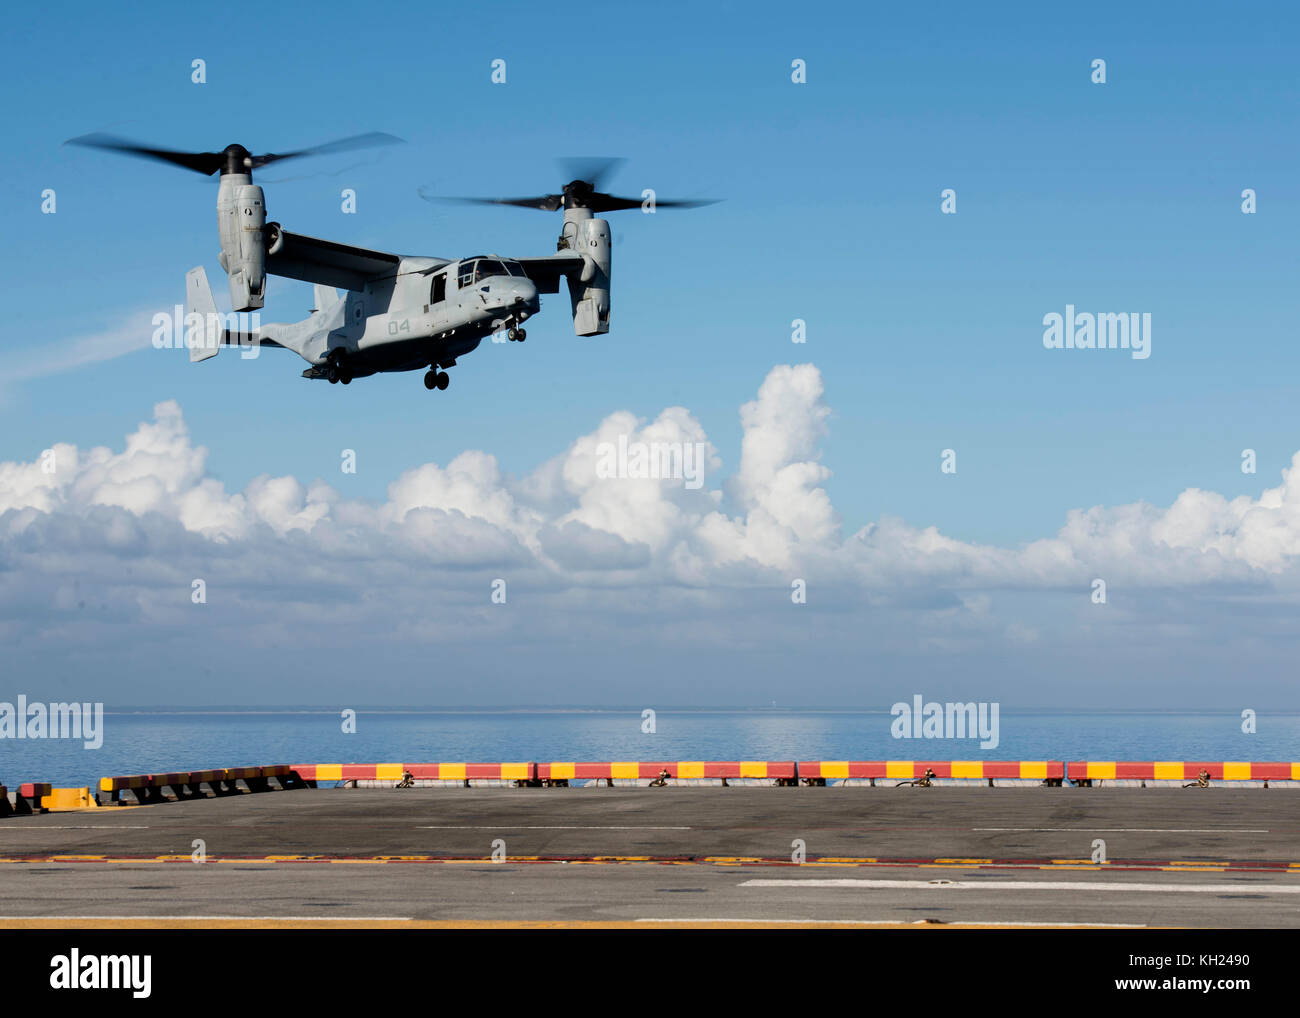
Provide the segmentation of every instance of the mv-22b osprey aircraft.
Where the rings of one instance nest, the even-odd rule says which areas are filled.
[[[375,373],[428,369],[423,381],[427,389],[446,389],[450,380],[445,370],[477,348],[483,338],[506,330],[508,340],[525,341],[524,323],[540,310],[539,293],[558,293],[561,276],[568,284],[575,335],[590,336],[609,332],[611,241],[608,223],[595,213],[645,207],[645,200],[611,196],[598,190],[599,179],[621,160],[588,160],[560,193],[525,198],[453,200],[564,212],[564,223],[555,254],[532,257],[475,256],[457,259],[390,254],[292,233],[267,220],[263,188],[252,183],[252,171],[287,159],[400,141],[390,135],[371,133],[289,153],[256,155],[235,143],[218,152],[185,152],[155,148],[103,134],[84,135],[68,142],[167,162],[206,175],[220,173],[217,204],[220,263],[228,276],[233,311],[246,312],[263,308],[267,273],[315,283],[315,308],[306,320],[288,324],[264,324],[251,333],[222,329],[203,266],[187,273],[187,318],[197,312],[208,325],[190,347],[191,362],[210,359],[225,345],[279,347],[294,351],[310,364],[302,377],[344,384]],[[711,201],[652,201],[654,208],[707,206]]]

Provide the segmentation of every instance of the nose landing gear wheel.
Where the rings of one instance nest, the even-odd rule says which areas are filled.
[[[522,342],[526,340],[527,336],[526,331],[522,328],[520,328],[514,331],[518,332],[516,337],[517,341]]]
[[[517,341],[520,337],[520,330],[511,326],[507,333],[507,339],[510,341]]]
[[[450,380],[449,375],[445,372],[434,370],[430,370],[424,377],[424,384],[427,390],[432,390],[434,389],[443,390],[447,389]]]

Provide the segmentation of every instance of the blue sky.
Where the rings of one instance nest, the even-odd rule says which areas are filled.
[[[325,5],[231,14],[173,7],[19,9],[9,14],[7,59],[0,69],[7,142],[0,160],[9,242],[0,253],[9,301],[0,340],[17,374],[0,385],[0,461],[31,463],[53,442],[117,450],[160,401],[176,400],[210,477],[236,493],[260,475],[327,481],[344,498],[380,503],[403,471],[484,449],[510,478],[523,478],[619,410],[650,421],[668,406],[686,407],[717,451],[722,510],[740,516],[746,507],[724,480],[739,470],[744,405],[778,364],[814,364],[828,411],[813,458],[832,473],[821,483],[847,536],[885,517],[962,542],[1011,549],[1057,534],[1071,510],[1142,503],[1166,508],[1189,487],[1258,500],[1300,448],[1294,346],[1297,203],[1297,14],[1284,5],[1133,10],[1124,3],[1054,11],[1039,5],[821,5],[796,18],[786,4],[729,4],[603,9],[590,30],[537,5]],[[72,343],[129,343],[130,323],[184,299],[184,271],[204,263],[221,306],[226,287],[217,262],[213,179],[60,144],[99,130],[176,148],[283,150],[373,129],[404,137],[405,146],[284,164],[261,173],[270,217],[294,231],[407,254],[550,253],[559,215],[425,203],[415,191],[494,195],[543,193],[564,183],[555,157],[604,153],[629,159],[609,185],[616,193],[725,198],[719,206],[669,215],[614,214],[613,327],[608,337],[574,338],[563,295],[547,299],[524,344],[485,345],[455,368],[448,392],[428,394],[415,374],[368,378],[344,389],[300,379],[301,363],[285,351],[190,366],[183,353],[147,349],[58,371]],[[1072,303],[1081,310],[1150,312],[1153,354],[1044,350],[1042,317]],[[310,284],[276,280],[263,319],[295,320],[311,306]],[[1040,626],[1037,588],[1011,582],[997,607],[1007,625]],[[980,659],[979,670],[1030,677],[1052,653],[1003,650]],[[897,670],[940,668],[921,638],[880,658]],[[824,634],[827,669],[860,652],[848,620]],[[1284,659],[1290,627],[1252,643],[1260,665]],[[1149,581],[1179,619],[1180,581]],[[737,620],[725,612],[711,619],[721,653]],[[338,473],[343,448],[357,450],[357,474]],[[343,187],[356,189],[358,214],[339,212]],[[942,189],[957,191],[957,215],[940,214]],[[807,320],[808,343],[789,342],[793,318]],[[939,472],[942,449],[957,450],[957,474]],[[1258,214],[1241,214],[1242,189],[1258,192]],[[42,189],[56,189],[58,213],[41,215]],[[1242,449],[1257,450],[1258,473],[1241,473]],[[207,84],[190,83],[192,59],[206,60]],[[792,59],[807,61],[807,84],[790,82]],[[495,58],[507,60],[507,84],[490,83]],[[1092,59],[1106,59],[1107,83],[1090,81]],[[171,639],[134,620],[145,641]],[[724,683],[707,703],[736,698]]]

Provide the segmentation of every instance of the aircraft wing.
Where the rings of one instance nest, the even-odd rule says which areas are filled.
[[[514,258],[523,268],[526,274],[535,284],[540,293],[559,293],[559,277],[580,274],[585,263],[583,256],[572,252],[566,252],[553,255],[528,258]]]
[[[271,240],[265,263],[267,273],[353,290],[362,290],[369,281],[396,274],[400,263],[400,256],[292,233],[281,229]]]

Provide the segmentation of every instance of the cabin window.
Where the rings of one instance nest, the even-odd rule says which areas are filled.
[[[446,293],[447,275],[444,271],[433,276],[430,303],[435,304],[445,301]]]

